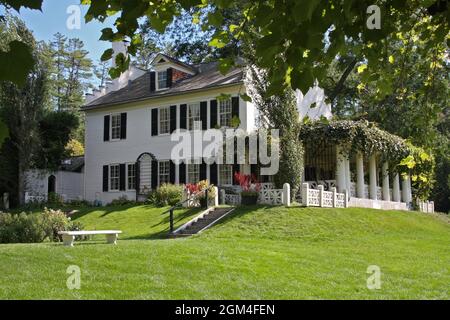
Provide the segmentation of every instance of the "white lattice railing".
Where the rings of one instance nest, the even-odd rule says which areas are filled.
[[[265,190],[261,190],[259,195],[259,199],[258,200],[260,204],[279,205],[283,204],[283,189],[267,189]]]
[[[310,189],[308,188],[306,193],[307,195],[307,197],[306,202],[308,206],[320,206],[320,194],[319,190],[314,189]]]
[[[420,212],[429,213],[434,213],[434,201],[417,201],[417,204]]]
[[[33,195],[28,192],[26,192],[25,195],[25,203],[43,203],[47,201],[47,197],[46,196],[41,194],[37,194]]]
[[[332,191],[325,191],[323,185],[319,185],[317,189],[311,189],[308,183],[304,183],[302,186],[302,203],[306,206],[329,207],[335,207],[344,208],[348,206],[348,193],[337,193],[336,188],[332,186]]]
[[[273,183],[263,183],[259,184],[261,185],[261,191],[274,189],[275,187]]]
[[[322,196],[322,206],[325,207],[333,207],[333,192],[327,191],[323,191]]]
[[[337,208],[344,208],[346,207],[346,203],[345,194],[341,193],[337,193],[336,195],[336,199],[335,206]]]
[[[230,205],[236,206],[241,204],[241,197],[240,195],[230,194],[225,194],[225,204]]]

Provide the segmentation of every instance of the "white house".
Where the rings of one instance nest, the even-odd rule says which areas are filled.
[[[250,172],[250,166],[207,164],[203,161],[199,163],[191,163],[195,159],[186,159],[187,163],[175,164],[171,159],[171,151],[177,142],[171,142],[170,134],[177,129],[193,130],[198,124],[203,129],[230,127],[234,116],[240,119],[239,128],[249,133],[255,129],[255,107],[239,97],[244,92],[242,70],[238,68],[233,69],[225,76],[219,72],[217,63],[209,63],[192,66],[162,54],[158,54],[152,64],[152,71],[143,72],[140,76],[130,78],[126,81],[122,78],[116,81],[109,90],[90,98],[83,108],[86,116],[84,197],[89,201],[99,200],[103,203],[108,203],[115,199],[125,196],[129,199],[139,199],[146,196],[149,191],[164,183],[187,183],[207,179],[216,185],[233,185],[233,173],[240,170]]]

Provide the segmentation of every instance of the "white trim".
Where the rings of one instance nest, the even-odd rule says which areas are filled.
[[[168,179],[166,183],[170,183],[170,160],[158,160],[157,162],[158,164],[157,173],[157,179],[158,183],[157,186],[159,187],[161,186],[160,173],[160,164],[163,162],[167,162],[169,167],[168,168]]]
[[[167,87],[167,69],[162,69],[164,70],[154,71],[156,72],[155,81],[156,79],[155,87],[156,91],[160,91],[168,89],[170,87]],[[159,73],[163,73],[164,71],[166,75],[166,86],[162,88],[159,87]]]
[[[136,172],[137,174],[136,167],[136,163],[134,162],[127,162],[129,163],[125,163],[126,169],[126,175],[125,173],[126,179],[126,191],[136,191],[136,189],[135,187],[131,188],[129,188],[129,173],[128,166],[130,165],[134,165],[135,169],[135,174],[134,178],[136,183]]]
[[[170,106],[164,106],[158,108],[158,136],[170,135]],[[168,120],[167,118],[168,124],[168,132],[164,133],[161,133],[161,110],[164,110],[162,109],[167,109],[168,111]]]

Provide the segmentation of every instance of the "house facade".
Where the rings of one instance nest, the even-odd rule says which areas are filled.
[[[250,173],[250,167],[245,165],[207,164],[203,159],[187,159],[182,163],[176,163],[171,160],[171,152],[178,142],[171,139],[171,134],[176,130],[204,130],[231,127],[233,119],[239,119],[239,128],[246,132],[254,132],[256,112],[252,103],[245,101],[239,97],[245,91],[242,78],[242,70],[238,68],[231,70],[226,76],[220,73],[215,63],[190,66],[161,54],[153,60],[152,71],[142,72],[132,72],[136,75],[127,80],[119,79],[122,85],[112,84],[113,90],[106,89],[104,93],[90,98],[83,109],[86,115],[84,196],[86,200],[108,203],[115,199],[125,196],[129,199],[143,199],[152,190],[164,183],[173,183],[177,184],[192,183],[207,179],[213,184],[221,186],[233,184],[233,174],[237,171]]]

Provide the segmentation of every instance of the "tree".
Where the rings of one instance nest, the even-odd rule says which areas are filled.
[[[284,94],[267,97],[265,93],[269,84],[267,77],[268,73],[253,66],[248,68],[247,76],[245,80],[247,89],[252,100],[259,112],[259,121],[260,127],[268,129],[278,129],[280,134],[280,157],[279,170],[275,177],[275,183],[280,189],[286,181],[291,185],[292,195],[294,198],[301,186],[303,171],[303,146],[298,140],[300,124],[295,101],[296,101],[294,93],[291,89],[287,88]]]
[[[207,8],[207,18],[202,20],[195,16],[193,22],[199,24],[204,31],[213,26],[214,32],[209,45],[216,48],[223,48],[233,41],[252,43],[255,49],[254,61],[257,65],[270,71],[268,75],[271,85],[268,89],[268,95],[283,91],[284,84],[306,91],[317,78],[321,82],[325,78],[328,65],[338,56],[348,55],[350,49],[355,57],[367,65],[367,79],[376,82],[381,95],[390,92],[391,74],[385,70],[386,63],[401,56],[401,51],[391,52],[387,50],[387,44],[399,34],[413,30],[430,51],[448,40],[449,23],[447,17],[450,9],[445,1],[407,1],[403,0],[377,1],[375,7],[372,0],[352,0],[330,1],[310,0],[300,1],[290,0],[280,1],[276,0],[254,1],[230,0],[232,1],[211,0],[206,3],[200,0],[158,2],[138,1],[132,6],[121,5],[113,0],[100,0],[95,2],[85,1],[90,5],[86,17],[87,21],[94,19],[102,21],[107,17],[120,12],[116,20],[117,31],[107,28],[103,30],[101,40],[116,40],[126,37],[131,39],[130,53],[135,55],[139,40],[137,35],[138,19],[145,16],[149,17],[150,26],[162,34],[175,18],[185,11],[194,11]],[[229,25],[224,13],[238,8],[242,14],[238,16],[237,23]],[[111,72],[115,76],[127,69],[128,61],[122,57],[119,65]],[[222,70],[226,71],[233,63],[233,59],[222,59]],[[350,48],[346,44],[349,39],[355,41],[355,45]],[[103,57],[107,60],[112,56],[109,50]]]
[[[16,159],[17,177],[17,190],[18,200],[20,204],[24,204],[24,196],[26,184],[25,172],[31,167],[33,153],[39,144],[37,123],[47,104],[48,98],[46,87],[47,83],[47,74],[44,66],[40,64],[36,50],[37,46],[32,34],[19,19],[12,17],[7,17],[3,24],[2,31],[0,35],[0,43],[7,42],[9,37],[14,37],[19,34],[33,49],[33,54],[35,61],[35,66],[22,87],[14,83],[4,81],[0,83],[0,115],[7,125],[9,130],[9,137],[7,141],[8,145],[1,151],[15,151],[10,156]]]

